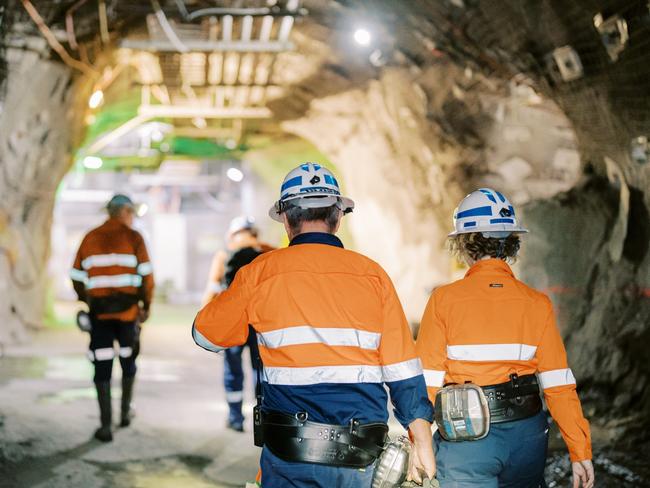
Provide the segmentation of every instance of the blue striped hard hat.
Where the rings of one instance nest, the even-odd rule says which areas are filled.
[[[455,211],[453,219],[455,230],[449,234],[449,237],[465,233],[482,232],[488,237],[504,238],[513,233],[525,233],[529,231],[518,224],[515,213],[515,209],[503,194],[490,188],[482,188],[467,195],[461,202]]]
[[[354,203],[351,199],[341,196],[338,182],[331,171],[318,163],[307,162],[300,165],[288,173],[283,182],[280,193],[280,198],[269,211],[270,217],[275,220],[281,222],[281,214],[290,205],[306,208],[321,208],[336,205],[345,213],[351,212],[354,207]]]

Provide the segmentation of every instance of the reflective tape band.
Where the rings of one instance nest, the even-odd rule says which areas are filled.
[[[391,382],[405,380],[422,374],[422,366],[419,358],[416,358],[398,363],[382,366],[383,382]]]
[[[84,271],[77,269],[73,268],[72,270],[71,268],[69,275],[72,280],[84,283],[86,283],[88,279],[88,275],[86,271]]]
[[[381,337],[381,333],[370,332],[352,328],[329,328],[306,326],[295,326],[257,334],[258,342],[260,345],[273,349],[287,346],[318,343],[333,346],[347,346],[358,347],[362,349],[375,350],[379,348]]]
[[[92,362],[94,362],[95,358],[94,352],[92,350],[88,350],[90,351],[87,351],[87,355],[88,359]]]
[[[381,383],[383,378],[381,366],[359,365],[350,365],[346,366],[329,366],[307,367],[264,367],[263,375],[265,380],[270,384],[283,385],[306,385],[324,383]]]
[[[101,267],[116,266],[131,267],[135,268],[138,264],[136,255],[130,254],[122,254],[112,253],[110,254],[98,254],[89,256],[82,261],[82,267],[87,270],[94,267]]]
[[[205,349],[211,352],[220,352],[227,349],[211,342],[197,330],[193,324],[192,331],[192,336],[196,344]]]
[[[227,391],[226,394],[226,401],[229,403],[235,403],[242,402],[243,400],[243,391]]]
[[[153,267],[151,263],[149,262],[142,262],[144,263],[140,263],[137,267],[137,273],[142,276],[146,276],[149,275],[153,273]]]
[[[102,348],[94,350],[94,356],[96,361],[102,361],[111,360],[115,357],[115,352],[113,348]]]
[[[425,381],[427,387],[442,387],[444,384],[444,379],[447,371],[423,369]]]
[[[539,381],[543,389],[546,389],[558,386],[572,385],[576,384],[576,380],[570,368],[566,369],[560,369],[543,372],[538,373]]]
[[[141,286],[142,282],[142,276],[130,274],[122,274],[120,275],[102,275],[90,277],[87,284],[87,289],[104,288],[115,288],[132,286],[137,287]]]
[[[478,345],[447,345],[447,357],[452,360],[471,361],[522,361],[531,360],[535,355],[537,347],[524,344],[482,344]]]
[[[121,347],[119,351],[119,356],[123,358],[127,358],[132,356],[133,352],[133,351],[132,347]]]

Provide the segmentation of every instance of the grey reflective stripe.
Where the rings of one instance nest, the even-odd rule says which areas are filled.
[[[104,275],[89,277],[87,285],[87,289],[102,288],[115,288],[132,286],[137,287],[141,286],[142,282],[142,276],[130,274],[122,274],[120,275]]]
[[[121,347],[119,351],[119,356],[123,358],[127,358],[132,356],[133,351],[132,347]]]
[[[222,347],[211,342],[207,339],[198,331],[194,325],[192,327],[192,336],[196,344],[205,349],[212,352],[221,352],[227,348]]]
[[[72,280],[84,283],[87,283],[88,277],[88,275],[86,271],[84,271],[77,269],[74,268],[70,270],[70,277]]]
[[[111,253],[109,254],[98,254],[89,256],[82,261],[82,267],[87,270],[94,267],[120,266],[127,267],[131,267],[135,268],[137,265],[137,257],[132,254],[123,254]]]
[[[378,350],[381,339],[381,334],[376,332],[372,332],[349,327],[345,328],[337,327],[314,327],[306,325],[304,326],[294,326],[261,333],[257,333],[258,343],[265,347],[274,349],[289,346],[318,343],[333,346],[347,346],[356,347],[369,350]]]
[[[113,348],[102,348],[94,350],[95,361],[102,361],[111,360],[115,357],[115,352]]]
[[[144,263],[140,263],[137,267],[137,273],[142,276],[146,276],[153,273],[153,267],[151,263],[149,262],[142,262]]]
[[[423,374],[421,363],[419,358],[416,358],[398,363],[382,366],[383,382],[390,382],[399,381],[412,378]]]
[[[243,391],[227,391],[226,394],[226,401],[229,403],[235,403],[242,402],[243,400]]]

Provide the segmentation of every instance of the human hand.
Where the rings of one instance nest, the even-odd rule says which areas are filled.
[[[594,468],[591,460],[585,460],[572,463],[573,481],[573,488],[592,488],[594,487],[595,477]]]
[[[429,479],[435,478],[436,467],[435,458],[433,452],[433,446],[431,432],[431,424],[422,419],[417,419],[408,426],[413,440],[413,446],[409,460],[409,470],[407,480],[422,484],[423,480],[421,472]]]
[[[141,324],[148,320],[150,313],[149,309],[146,309],[140,308],[138,314],[138,322]]]

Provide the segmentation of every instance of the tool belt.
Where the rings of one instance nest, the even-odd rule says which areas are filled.
[[[89,297],[88,304],[90,312],[94,315],[118,313],[126,311],[138,303],[139,299],[138,295],[122,293],[117,293],[106,296],[96,297]]]
[[[537,378],[535,374],[520,376],[514,374],[510,375],[511,380],[507,382],[495,385],[483,386],[482,388],[489,405],[491,423],[495,424],[524,419],[532,416],[541,411],[542,405]]]
[[[261,411],[261,422],[263,443],[274,455],[288,462],[302,462],[341,467],[363,468],[373,463],[383,450],[389,427],[383,423],[361,424],[353,418],[347,426],[318,423],[307,420],[309,414],[302,412],[292,415],[276,412],[267,412]]]

